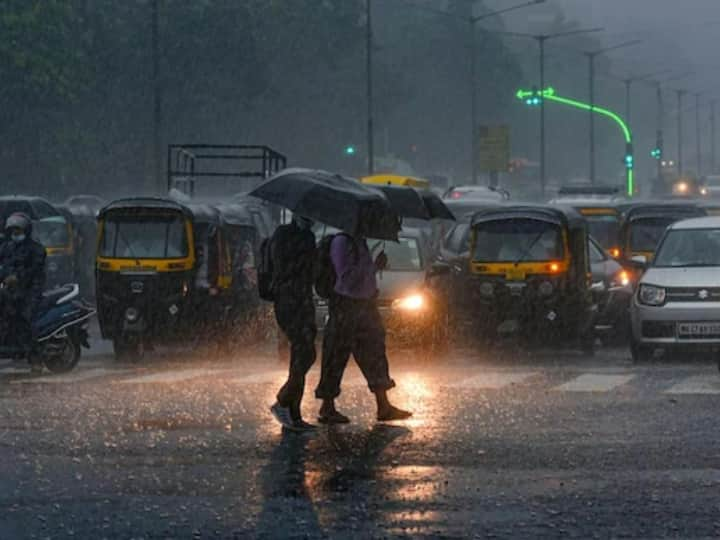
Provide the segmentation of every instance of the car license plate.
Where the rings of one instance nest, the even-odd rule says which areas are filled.
[[[506,275],[506,279],[510,281],[523,281],[526,277],[526,273],[521,269],[512,268],[507,270]]]
[[[712,323],[679,323],[677,328],[679,335],[692,335],[697,336],[716,335],[720,335],[720,322],[714,322]]]

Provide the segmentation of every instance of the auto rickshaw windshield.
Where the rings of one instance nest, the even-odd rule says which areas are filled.
[[[586,215],[585,218],[587,222],[590,235],[605,249],[609,249],[617,246],[619,235],[619,218],[615,215]]]
[[[475,237],[473,253],[473,262],[536,262],[562,259],[564,255],[564,250],[560,225],[538,219],[518,219],[491,221],[480,223],[475,226]]]
[[[105,218],[99,245],[99,256],[110,258],[151,259],[168,259],[183,258],[188,256],[188,244],[187,233],[184,221],[180,215],[110,215]]]
[[[630,250],[636,252],[654,252],[667,227],[677,220],[670,218],[655,217],[639,219],[631,223],[630,230]]]
[[[387,270],[392,271],[418,271],[422,269],[422,259],[418,242],[415,238],[408,238],[400,237],[398,242],[389,242],[385,243],[385,252],[388,258]]]
[[[36,241],[46,248],[60,248],[69,247],[70,243],[70,238],[68,224],[63,217],[57,216],[38,220],[33,223],[33,236]]]

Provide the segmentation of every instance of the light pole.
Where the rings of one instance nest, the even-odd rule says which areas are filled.
[[[490,18],[527,7],[545,3],[546,0],[530,0],[523,3],[512,6],[495,11],[476,16],[472,16],[466,19],[470,26],[470,55],[471,59],[470,74],[471,112],[471,157],[472,183],[477,184],[478,176],[476,151],[477,149],[477,76],[477,54],[476,31],[476,24],[481,21]],[[474,6],[475,0],[471,1]]]
[[[683,169],[683,144],[682,140],[683,134],[683,113],[682,109],[683,99],[686,91],[682,90],[676,90],[678,114],[677,117],[677,157],[678,171],[679,175],[682,175]]]
[[[710,120],[711,136],[710,167],[710,174],[715,174],[716,170],[716,118],[715,114],[716,110],[716,100],[712,100],[710,104]]]
[[[368,175],[374,175],[374,137],[373,114],[373,84],[372,73],[373,69],[372,44],[372,0],[366,0],[366,91],[367,113],[367,148],[368,170]]]
[[[594,93],[595,79],[595,58],[601,54],[618,49],[627,47],[641,43],[641,40],[632,40],[615,45],[584,53],[588,59],[589,69],[589,103],[591,107],[594,105],[595,99]],[[594,114],[591,109],[589,116],[589,153],[589,177],[591,185],[595,183],[595,144],[594,121]],[[626,121],[630,120],[626,116]]]
[[[158,186],[163,185],[162,181],[161,138],[162,108],[162,89],[160,79],[160,62],[159,58],[160,54],[159,35],[159,0],[153,0],[151,6],[151,33],[152,55],[153,79],[153,157],[152,164],[154,177],[148,184],[151,193],[158,192]]]
[[[695,93],[695,112],[696,134],[696,176],[699,178],[702,174],[701,139],[700,109],[700,93]]]

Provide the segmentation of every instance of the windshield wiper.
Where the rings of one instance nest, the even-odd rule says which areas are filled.
[[[517,265],[524,261],[525,257],[527,256],[535,245],[540,239],[546,231],[544,230],[539,233],[536,236],[533,240],[521,254],[520,257],[512,264]]]

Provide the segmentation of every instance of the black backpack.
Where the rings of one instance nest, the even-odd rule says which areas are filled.
[[[257,267],[257,274],[258,292],[261,299],[271,302],[275,301],[273,287],[274,273],[272,257],[272,247],[271,238],[266,238],[261,242],[260,249],[259,263]]]
[[[325,235],[320,241],[317,248],[317,253],[314,272],[314,283],[315,291],[320,298],[328,299],[334,290],[337,277],[330,253],[331,243],[336,236],[343,234],[349,238],[351,237],[344,233]],[[351,244],[354,248],[354,241],[351,240]]]

